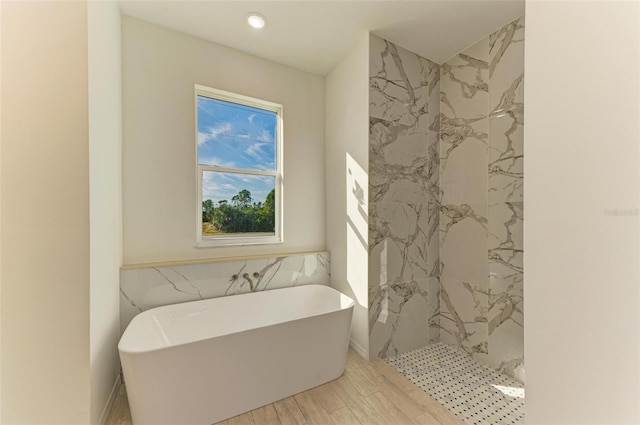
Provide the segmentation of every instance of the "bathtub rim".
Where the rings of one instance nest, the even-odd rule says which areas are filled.
[[[207,340],[226,337],[232,335],[239,335],[256,330],[280,325],[286,323],[291,323],[309,318],[325,316],[355,309],[355,301],[350,297],[334,288],[324,285],[313,284],[282,288],[277,288],[269,290],[239,294],[230,295],[225,297],[210,298],[202,300],[190,301],[155,307],[151,309],[143,311],[134,317],[122,334],[118,342],[118,351],[120,355],[134,356],[187,346],[200,343]],[[183,306],[189,304],[201,303],[226,298],[240,296],[250,296],[264,292],[280,291],[284,291],[296,288],[302,288],[305,287],[317,287],[326,288],[337,293],[348,300],[347,306],[339,308],[329,311],[301,316],[293,319],[252,327],[238,331],[225,333],[209,337],[151,348],[132,349],[123,347],[123,340],[127,330],[134,322],[138,317],[148,312],[153,312],[157,310],[170,308],[176,306]]]

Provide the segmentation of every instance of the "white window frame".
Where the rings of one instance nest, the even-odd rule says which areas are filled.
[[[283,174],[283,106],[279,104],[201,85],[195,84],[195,153],[197,202],[196,207],[196,248],[246,245],[273,244],[283,243],[283,185],[284,181]],[[202,165],[198,163],[198,96],[202,96],[270,111],[275,112],[277,116],[276,129],[276,171],[268,171],[226,167],[220,166]],[[219,236],[202,236],[202,186],[204,171],[210,171],[275,177],[275,231],[273,236],[245,236],[238,234]]]

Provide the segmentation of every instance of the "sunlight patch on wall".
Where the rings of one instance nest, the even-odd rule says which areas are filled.
[[[347,152],[346,157],[346,195],[347,215],[346,219],[347,241],[347,281],[360,305],[367,306],[368,302],[368,229],[368,175],[360,165]]]

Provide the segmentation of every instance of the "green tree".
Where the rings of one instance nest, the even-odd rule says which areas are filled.
[[[235,231],[235,224],[237,220],[237,212],[236,208],[228,204],[227,200],[222,200],[218,202],[218,206],[213,213],[212,222],[215,227],[218,231],[227,233]]]
[[[275,231],[275,189],[270,191],[266,198],[264,203],[258,212],[258,216],[257,220],[260,231],[266,232],[270,232]]]
[[[211,213],[211,222],[217,231],[225,233],[271,232],[275,231],[275,190],[272,190],[267,196],[264,203],[260,202],[252,203],[252,198],[251,194],[248,190],[244,189],[231,198],[231,204],[226,200],[218,201],[218,206],[214,208],[213,204],[210,200],[203,202],[203,220]]]
[[[231,198],[231,199],[235,206],[244,207],[246,207],[250,205],[252,201],[251,193],[247,190],[243,189],[236,195]]]
[[[202,213],[202,221],[205,222],[212,222],[214,209],[213,203],[211,199],[208,199],[202,203],[203,212]]]

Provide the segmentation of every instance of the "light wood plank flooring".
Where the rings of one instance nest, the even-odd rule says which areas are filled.
[[[219,423],[221,425],[366,425],[372,424],[389,425],[465,425],[460,420],[430,397],[426,393],[381,360],[366,361],[350,350],[345,374],[338,379],[307,391],[254,410]],[[107,421],[107,425],[132,425],[124,386],[120,391]]]

